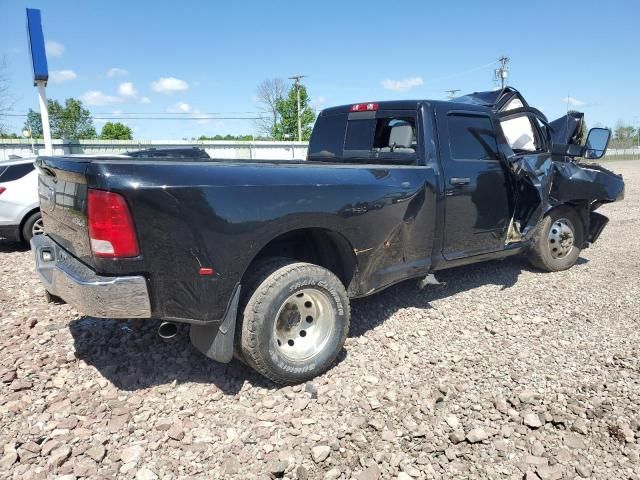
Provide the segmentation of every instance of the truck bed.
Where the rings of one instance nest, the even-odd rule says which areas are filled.
[[[142,274],[151,286],[153,316],[196,322],[207,322],[223,317],[229,297],[251,261],[266,244],[288,232],[309,228],[338,233],[349,252],[355,252],[357,274],[349,288],[351,296],[362,296],[411,275],[419,275],[430,267],[436,217],[436,173],[432,167],[340,164],[322,162],[197,160],[193,161],[75,156],[71,157],[40,157],[36,163],[40,171],[39,192],[46,233],[66,251],[100,275]],[[124,196],[131,210],[141,250],[140,257],[114,260],[97,258],[91,254],[87,225],[87,193],[89,188],[115,192]],[[196,272],[203,266],[214,268],[217,275],[204,279]]]

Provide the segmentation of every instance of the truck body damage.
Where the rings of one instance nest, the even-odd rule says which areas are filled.
[[[513,213],[505,243],[528,241],[535,233],[538,225],[549,211],[561,205],[568,204],[578,208],[585,226],[586,237],[582,249],[595,241],[608,221],[606,217],[594,211],[601,205],[623,199],[624,193],[624,183],[622,177],[599,165],[591,163],[579,164],[576,158],[582,155],[586,150],[581,146],[584,116],[581,112],[572,111],[550,123],[542,112],[530,106],[516,89],[508,87],[501,90],[468,94],[454,100],[460,103],[474,104],[491,108],[501,122],[504,136],[500,145],[505,170],[509,172],[509,178],[513,201]],[[547,154],[527,151],[537,133],[546,145]],[[511,121],[507,129],[504,121]]]

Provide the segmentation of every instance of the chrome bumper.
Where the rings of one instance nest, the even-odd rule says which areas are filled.
[[[143,276],[108,277],[99,275],[76,259],[45,235],[37,235],[31,241],[31,248],[34,253],[36,262],[36,269],[41,281],[50,293],[61,298],[68,303],[76,307],[83,313],[90,316],[102,318],[151,318],[151,309],[146,280]]]

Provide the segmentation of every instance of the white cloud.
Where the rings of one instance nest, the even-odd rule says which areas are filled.
[[[118,90],[119,95],[123,96],[124,97],[136,97],[137,95],[137,91],[134,86],[132,82],[124,82],[119,85]]]
[[[93,90],[85,92],[81,97],[81,100],[85,103],[89,105],[100,106],[109,104],[122,102],[122,99],[119,97],[107,95],[100,91],[95,91]]]
[[[150,98],[145,96],[144,96],[140,98],[139,102],[142,104],[151,104],[152,102]]]
[[[399,80],[387,79],[382,81],[382,85],[384,89],[396,91],[403,92],[410,90],[415,87],[423,85],[424,81],[421,77],[411,77]]]
[[[51,71],[49,76],[49,80],[54,83],[61,83],[66,81],[73,80],[77,78],[77,74],[72,70],[57,70],[55,71]]]
[[[112,67],[114,68],[110,68],[107,72],[107,77],[112,78],[126,76],[128,75],[128,71],[124,69],[116,67]]]
[[[183,80],[173,77],[163,77],[158,80],[151,83],[151,85],[153,90],[158,93],[165,94],[171,94],[177,92],[188,90],[189,86],[188,83]]]
[[[570,106],[575,107],[577,107],[585,105],[585,102],[582,101],[570,96],[569,96],[562,98],[562,101]]]
[[[177,102],[177,103],[167,108],[167,111],[171,113],[188,113],[191,111],[191,107],[188,103],[182,102]]]
[[[310,105],[313,110],[321,110],[326,103],[326,98],[322,96],[319,96],[311,100]]]
[[[64,45],[56,41],[49,40],[45,42],[45,50],[47,55],[53,57],[58,57],[63,55],[65,49]]]

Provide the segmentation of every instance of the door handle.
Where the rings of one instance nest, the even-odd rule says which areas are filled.
[[[454,177],[450,178],[450,184],[453,185],[466,185],[470,183],[470,178],[468,177]]]

